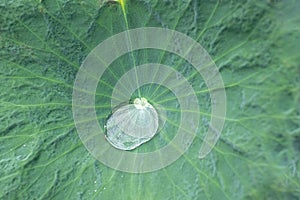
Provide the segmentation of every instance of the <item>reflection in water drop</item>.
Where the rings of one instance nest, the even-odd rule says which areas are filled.
[[[155,108],[144,98],[136,98],[133,104],[124,105],[118,108],[108,119],[105,126],[106,130],[106,137],[110,144],[119,149],[124,150],[131,150],[150,140],[156,134],[158,130],[159,124],[158,114]]]

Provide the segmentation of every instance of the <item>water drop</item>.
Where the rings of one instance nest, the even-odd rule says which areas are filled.
[[[113,113],[108,119],[105,126],[106,130],[106,137],[109,143],[116,148],[123,150],[131,150],[136,148],[142,144],[150,140],[157,133],[159,124],[158,114],[155,108],[144,98],[136,98],[133,103],[121,106],[113,112]]]

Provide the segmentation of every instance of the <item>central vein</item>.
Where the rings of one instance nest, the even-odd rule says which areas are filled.
[[[141,98],[141,94],[139,86],[139,81],[136,68],[136,64],[134,56],[132,50],[132,44],[131,39],[129,34],[128,33],[128,38],[131,52],[130,54],[132,59],[135,71],[136,79],[137,83],[137,87],[138,93],[139,98]],[[122,10],[123,15],[124,17],[126,29],[129,30],[128,19],[127,20],[126,5],[125,7],[126,0],[118,0],[119,4],[120,3]]]

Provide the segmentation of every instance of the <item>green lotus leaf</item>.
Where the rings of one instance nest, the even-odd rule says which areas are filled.
[[[239,1],[229,0],[127,0],[121,2],[90,0],[83,1],[79,0],[2,0],[0,4],[0,164],[0,199],[71,199],[87,199],[162,200],[209,199],[213,200],[266,199],[300,199],[300,28],[300,0],[243,0]],[[225,124],[217,144],[208,155],[202,158],[199,152],[209,126],[212,108],[209,89],[204,80],[188,61],[175,54],[157,49],[141,49],[122,55],[111,64],[99,81],[95,94],[95,108],[99,125],[103,128],[112,112],[111,101],[114,87],[124,74],[135,67],[147,63],[157,63],[170,66],[188,81],[196,92],[199,108],[199,123],[195,138],[185,153],[172,164],[159,170],[147,173],[127,173],[110,168],[92,156],[81,141],[74,123],[72,108],[72,99],[73,87],[77,72],[87,56],[99,43],[126,30],[143,27],[166,28],[180,32],[190,37],[202,45],[214,61],[223,79],[227,100]],[[155,84],[145,84],[132,94],[131,100],[143,96],[155,109],[157,103],[165,112],[163,127],[159,127],[159,132],[150,140],[131,151],[135,153],[148,153],[164,147],[176,136],[182,115],[180,103],[169,88]],[[119,47],[112,43],[111,47],[117,51]]]

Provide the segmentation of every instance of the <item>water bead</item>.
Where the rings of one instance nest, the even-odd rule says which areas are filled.
[[[110,144],[116,148],[123,150],[131,150],[150,140],[157,133],[159,124],[158,114],[155,108],[144,98],[136,98],[132,104],[123,105],[116,109],[108,119],[106,123],[106,137]]]

